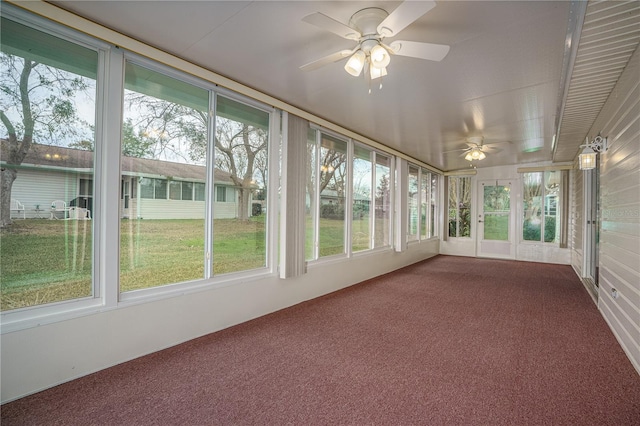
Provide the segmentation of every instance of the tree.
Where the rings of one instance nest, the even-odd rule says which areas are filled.
[[[207,153],[207,136],[208,112],[199,110],[173,102],[133,92],[128,92],[126,98],[129,109],[137,111],[137,120],[130,123],[140,137],[153,139],[154,143],[149,146],[152,158],[161,158],[183,162],[206,163]],[[215,148],[215,167],[229,173],[231,181],[235,184],[238,191],[238,219],[247,221],[250,213],[249,206],[251,194],[259,188],[257,182],[265,186],[267,177],[267,160],[268,130],[240,121],[218,115],[216,119]]]
[[[215,141],[216,155],[216,167],[226,171],[230,173],[230,177],[238,189],[238,219],[247,221],[249,217],[249,202],[251,193],[256,189],[255,179],[254,175],[257,171],[257,165],[261,165],[266,168],[266,161],[263,161],[266,156],[268,141],[267,131],[258,127],[217,116]],[[262,176],[266,176],[266,172],[262,171]]]
[[[74,97],[80,91],[88,92],[93,85],[91,80],[26,58],[0,53],[0,62],[2,73],[0,77],[0,118],[6,133],[6,143],[3,147],[6,160],[0,173],[0,228],[10,224],[10,203],[13,184],[18,174],[18,168],[37,139],[48,144],[63,144],[71,138],[86,136],[86,124],[78,117]]]

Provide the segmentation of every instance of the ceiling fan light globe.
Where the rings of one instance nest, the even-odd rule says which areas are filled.
[[[351,75],[357,77],[360,75],[365,64],[365,53],[361,50],[356,51],[349,59],[345,65],[344,69]]]
[[[370,58],[372,66],[376,68],[382,69],[389,65],[390,61],[390,56],[388,51],[384,47],[378,44],[371,49],[370,54]]]
[[[486,158],[486,154],[483,153],[485,152],[480,151],[478,159],[481,160],[482,160]]]
[[[470,161],[474,160],[473,159],[472,154],[471,156],[471,152],[469,152],[464,156],[465,160]]]
[[[481,152],[476,148],[473,148],[471,152],[471,157],[476,160],[479,159],[480,155]]]
[[[387,71],[386,68],[377,68],[372,65],[370,65],[370,76],[371,80],[373,80],[387,75]]]

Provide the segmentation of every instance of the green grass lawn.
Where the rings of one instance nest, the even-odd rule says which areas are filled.
[[[92,250],[91,221],[16,220],[10,228],[3,229],[0,238],[1,276],[1,311],[40,304],[91,296]],[[120,260],[120,291],[126,291],[204,278],[204,220],[121,220]],[[214,220],[214,275],[257,268],[265,266],[266,256],[264,215],[246,222],[230,219]]]
[[[48,303],[92,296],[92,221],[28,219],[15,221],[9,228],[0,231],[0,279],[1,283],[0,306],[2,311]],[[120,229],[120,288],[122,292],[200,279],[204,278],[204,220],[123,220]],[[215,275],[266,267],[265,215],[244,222],[234,219],[214,219],[213,269]],[[344,253],[344,220],[320,219],[320,257]],[[367,217],[353,221],[353,251],[369,249],[369,223]],[[312,241],[307,238],[307,249],[310,254]],[[308,237],[313,235],[309,221]]]

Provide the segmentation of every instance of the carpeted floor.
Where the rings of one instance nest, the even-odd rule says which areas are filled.
[[[640,425],[640,379],[570,266],[444,256],[440,256],[333,294],[102,371],[2,406],[2,425],[26,424],[97,425],[139,425],[154,424],[191,425],[220,424],[295,425],[338,424],[361,425]]]

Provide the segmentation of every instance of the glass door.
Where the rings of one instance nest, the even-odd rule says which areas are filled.
[[[495,180],[479,182],[479,194],[477,251],[479,257],[514,258],[515,256],[512,240],[514,235],[511,202],[511,181]]]

